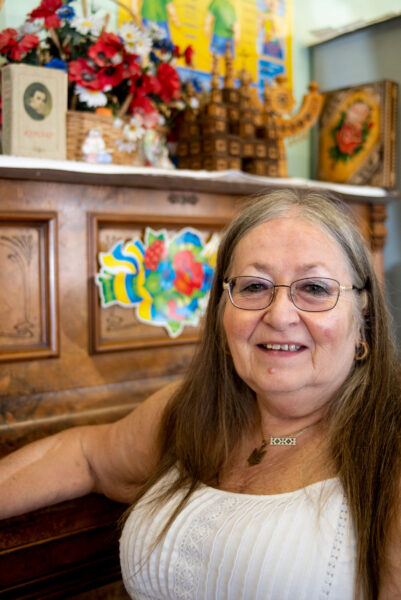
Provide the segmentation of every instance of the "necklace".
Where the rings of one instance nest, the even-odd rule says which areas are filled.
[[[260,447],[253,450],[249,456],[247,460],[249,466],[254,466],[260,463],[267,451],[266,448],[268,445],[275,446],[295,446],[297,442],[297,437],[298,437],[314,425],[317,423],[313,423],[300,430],[285,436],[271,436],[269,441],[266,440],[262,429],[262,443]]]

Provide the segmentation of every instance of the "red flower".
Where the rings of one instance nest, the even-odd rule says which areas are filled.
[[[35,35],[30,34],[26,34],[17,44],[17,45],[12,47],[10,51],[10,59],[15,61],[19,61],[22,59],[23,55],[30,51],[30,50],[39,46],[40,42],[39,38]]]
[[[155,111],[155,108],[153,104],[151,99],[147,96],[145,94],[139,87],[131,100],[128,111],[131,114],[135,114],[135,112],[139,112],[147,114]]]
[[[5,28],[0,34],[0,54],[6,54],[14,47],[18,44],[17,39],[18,33],[16,29],[10,28]]]
[[[145,73],[140,73],[138,77],[132,77],[131,82],[130,93],[137,94],[150,94],[159,95],[162,90],[160,81],[154,76],[149,76]]]
[[[129,78],[133,77],[136,78],[140,76],[141,72],[141,68],[138,62],[138,55],[131,54],[125,52],[123,56],[124,78]]]
[[[145,74],[142,77],[142,87],[145,93],[149,94],[151,93],[156,95],[160,95],[162,91],[161,81],[155,76],[149,76]]]
[[[104,32],[99,39],[94,45],[89,48],[88,54],[90,58],[92,58],[97,65],[102,67],[106,65],[117,53],[121,51],[122,45],[117,35],[110,33],[106,33]]]
[[[118,35],[115,34],[110,32],[103,32],[100,37],[99,40],[103,42],[108,46],[113,47],[118,51],[122,50],[123,46],[123,45]]]
[[[20,61],[25,54],[35,47],[39,46],[40,42],[39,38],[36,35],[26,34],[18,41],[19,32],[12,28],[7,28],[0,33],[0,54],[9,54],[10,60],[16,61]]]
[[[191,46],[187,46],[184,52],[185,62],[188,66],[191,66],[192,64],[192,59],[194,52],[193,48]]]
[[[109,86],[114,87],[118,86],[122,82],[124,73],[124,68],[122,64],[116,65],[109,65],[102,68],[98,71],[97,76],[100,88],[99,89],[103,90]]]
[[[176,275],[174,283],[176,290],[183,293],[188,296],[192,295],[194,289],[200,289],[204,279],[202,264],[197,262],[196,261],[193,254],[190,250],[183,250],[176,253],[173,259],[173,265]]]
[[[357,127],[350,123],[344,123],[340,129],[336,133],[336,138],[337,144],[341,152],[350,156],[354,154],[357,149],[363,144],[362,127]]]
[[[28,17],[28,21],[32,21],[40,18],[44,18],[44,23],[45,27],[50,28],[56,28],[61,25],[61,21],[56,12],[60,8],[62,7],[62,0],[42,0],[40,6],[29,13]]]
[[[68,76],[69,80],[77,83],[89,89],[97,91],[101,89],[98,78],[96,70],[91,67],[88,63],[86,59],[80,58],[75,61],[70,61],[68,69]]]
[[[171,100],[180,98],[180,80],[178,75],[176,71],[170,64],[166,63],[160,63],[157,70],[157,78],[159,82],[161,87],[160,94],[161,99],[169,103]]]

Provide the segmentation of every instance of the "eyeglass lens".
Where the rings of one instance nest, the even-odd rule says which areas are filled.
[[[290,296],[295,306],[301,310],[312,311],[320,311],[329,310],[335,306],[338,299],[340,288],[340,284],[335,280],[328,278],[304,278],[295,281],[288,286],[282,286],[290,288]],[[230,279],[229,284],[230,299],[236,307],[248,310],[258,310],[266,308],[270,305],[274,297],[276,286],[270,281],[264,278],[245,276],[241,276]]]

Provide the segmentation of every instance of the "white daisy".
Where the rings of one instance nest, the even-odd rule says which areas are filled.
[[[95,14],[87,17],[80,17],[76,16],[72,19],[70,24],[72,28],[76,29],[80,34],[85,35],[91,33],[95,36],[99,36],[105,25],[105,18]]]
[[[119,34],[122,39],[126,51],[132,54],[137,54],[143,57],[148,55],[152,47],[152,40],[150,35],[132,23],[124,23],[119,30]]]
[[[76,83],[75,87],[74,92],[78,97],[80,101],[86,104],[90,107],[94,107],[105,106],[107,103],[107,98],[105,94],[101,91],[96,91],[90,90]]]
[[[145,135],[146,130],[142,124],[142,120],[136,117],[131,117],[130,122],[123,127],[123,132],[124,140],[128,142],[134,143],[140,139]]]
[[[148,32],[152,39],[158,41],[165,39],[166,35],[165,31],[161,28],[155,23],[150,22],[148,26],[144,29],[148,31]]]

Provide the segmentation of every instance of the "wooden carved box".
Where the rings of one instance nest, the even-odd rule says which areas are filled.
[[[325,93],[325,100],[319,126],[319,158],[318,179],[328,181],[354,184],[379,186],[391,189],[396,187],[397,120],[398,102],[398,84],[388,80],[365,84],[331,91]]]

